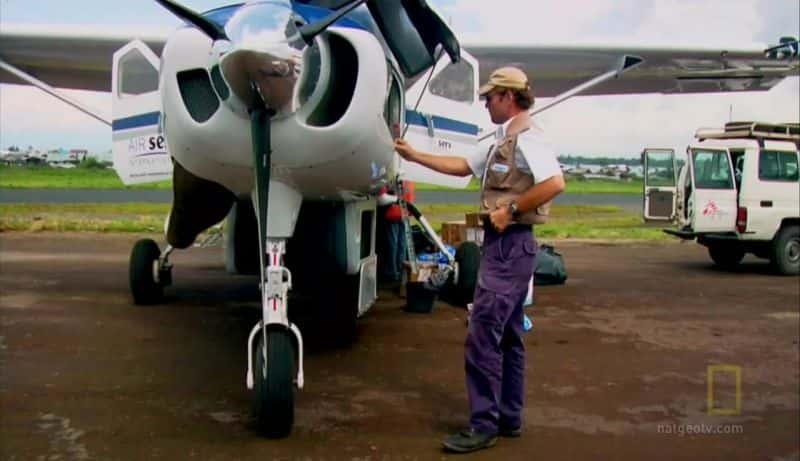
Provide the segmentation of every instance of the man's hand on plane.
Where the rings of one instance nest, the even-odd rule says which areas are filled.
[[[403,139],[399,138],[395,140],[394,147],[396,151],[400,156],[406,160],[411,161],[415,161],[415,159],[417,152],[410,144]]]
[[[490,213],[489,217],[492,225],[498,232],[502,233],[513,221],[511,210],[506,206],[497,208],[497,209]]]

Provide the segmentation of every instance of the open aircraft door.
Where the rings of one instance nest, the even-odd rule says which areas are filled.
[[[115,52],[113,56],[112,79],[112,131],[114,168],[124,184],[133,184],[166,180],[172,178],[172,163],[166,147],[166,141],[162,131],[162,121],[161,102],[159,90],[159,59],[146,44],[138,40],[134,40]]]
[[[642,153],[644,173],[644,188],[643,211],[644,220],[650,222],[672,221],[675,217],[677,183],[675,154],[673,149],[659,149],[647,148]]]
[[[687,154],[692,184],[692,190],[688,206],[689,220],[692,230],[697,233],[710,232],[729,232],[734,231],[737,213],[737,193],[734,180],[734,172],[728,149],[719,147],[688,147]]]
[[[478,97],[478,62],[462,49],[460,62],[452,63],[447,55],[440,58],[426,88],[427,73],[420,76],[416,82],[407,90],[405,99],[406,107],[405,117],[407,128],[405,139],[418,150],[435,154],[467,156],[471,155],[477,146],[478,126],[484,107]],[[404,179],[456,188],[465,188],[469,182],[471,176],[459,177],[441,174],[415,163],[407,162],[401,159],[400,167],[405,174]]]

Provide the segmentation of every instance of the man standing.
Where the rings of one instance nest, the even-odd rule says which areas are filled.
[[[385,186],[377,198],[378,205],[377,209],[376,232],[377,237],[376,246],[376,251],[378,258],[378,279],[392,285],[400,282],[407,251],[406,244],[406,239],[401,207],[398,203],[399,198],[394,191],[391,191]],[[413,183],[405,180],[403,186],[405,192],[402,200],[412,201],[409,189],[413,189]]]
[[[479,274],[465,346],[465,372],[471,415],[469,428],[447,438],[443,443],[445,448],[454,452],[465,453],[493,446],[498,436],[519,437],[522,431],[525,353],[523,338],[523,304],[534,268],[537,243],[533,237],[531,225],[543,223],[547,217],[550,201],[565,189],[564,180],[553,148],[544,141],[541,130],[533,125],[527,111],[535,100],[525,72],[513,67],[504,67],[493,71],[489,80],[479,91],[494,124],[498,124],[495,143],[487,153],[478,151],[468,158],[434,155],[420,152],[401,139],[396,140],[395,149],[406,160],[418,163],[439,172],[459,176],[472,174],[481,179],[481,211],[488,215],[484,222],[484,239]]]

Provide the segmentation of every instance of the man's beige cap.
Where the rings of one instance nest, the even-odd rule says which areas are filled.
[[[528,79],[523,71],[515,67],[501,67],[492,72],[487,83],[480,87],[479,94],[482,97],[486,96],[489,92],[498,87],[509,89],[523,90],[528,88]]]

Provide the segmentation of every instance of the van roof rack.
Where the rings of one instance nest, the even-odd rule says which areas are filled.
[[[741,139],[776,140],[791,141],[796,144],[800,144],[800,123],[770,123],[750,121],[733,121],[725,124],[724,129],[714,128],[702,128],[697,130],[695,136],[698,140],[702,141],[706,139]]]

